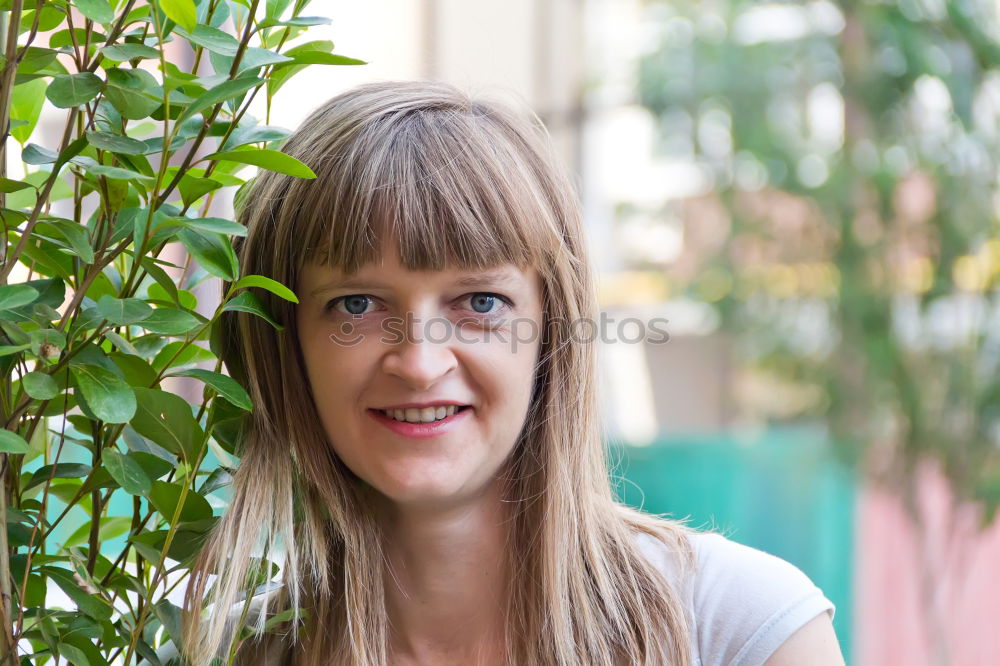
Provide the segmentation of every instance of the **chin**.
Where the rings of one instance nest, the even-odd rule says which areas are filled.
[[[470,491],[466,483],[459,483],[454,474],[440,478],[428,478],[417,480],[383,480],[383,482],[373,486],[382,494],[384,498],[395,505],[416,508],[442,508],[464,503],[472,500],[481,493],[482,489]]]

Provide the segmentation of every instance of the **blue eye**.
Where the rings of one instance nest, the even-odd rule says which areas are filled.
[[[492,308],[496,299],[495,296],[488,294],[476,294],[472,296],[471,302],[474,310],[483,314],[488,313]],[[481,305],[484,309],[480,309]]]
[[[473,310],[478,314],[498,314],[498,311],[494,311],[493,307],[498,299],[502,305],[510,306],[511,302],[501,295],[487,292],[479,292],[469,295]]]
[[[327,309],[335,309],[338,305],[343,304],[344,309],[338,310],[344,314],[353,315],[359,315],[364,314],[368,304],[372,301],[372,297],[361,294],[353,294],[336,298],[330,301],[327,305]]]
[[[326,306],[327,311],[335,310],[341,314],[352,316],[360,316],[366,314],[369,310],[369,306],[374,305],[374,297],[363,294],[351,294],[331,299]],[[499,314],[504,308],[512,305],[510,300],[498,294],[487,292],[477,292],[465,295],[462,299],[468,299],[473,312],[484,315],[492,315]]]

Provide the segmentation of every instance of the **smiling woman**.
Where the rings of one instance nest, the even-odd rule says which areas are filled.
[[[318,178],[306,181],[269,172],[260,174],[239,208],[248,234],[237,247],[242,273],[268,276],[294,288],[298,305],[260,293],[281,329],[245,312],[226,313],[222,355],[230,372],[248,387],[255,405],[244,439],[231,505],[201,553],[186,600],[184,653],[199,666],[227,653],[248,583],[270,560],[281,566],[282,586],[246,604],[250,623],[263,642],[243,641],[236,663],[371,665],[402,664],[755,664],[807,653],[812,664],[841,664],[830,622],[833,607],[795,566],[724,539],[627,508],[616,502],[608,479],[598,406],[595,345],[573,339],[559,323],[596,318],[597,308],[576,191],[559,165],[538,118],[492,101],[472,99],[450,85],[426,82],[382,82],[351,89],[321,106],[287,142],[283,150],[310,166]],[[201,608],[206,599],[216,611],[205,618]],[[785,642],[808,622],[810,632]]]

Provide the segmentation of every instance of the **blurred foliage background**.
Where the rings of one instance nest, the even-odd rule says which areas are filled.
[[[724,330],[734,337],[739,360],[787,391],[787,399],[772,401],[756,415],[770,423],[826,422],[842,459],[864,463],[865,472],[901,491],[915,520],[919,519],[912,474],[922,459],[938,461],[959,498],[982,504],[984,524],[992,521],[1000,501],[1000,338],[997,144],[1000,112],[1000,37],[993,2],[908,0],[897,2],[677,2],[657,0],[644,3],[649,41],[640,63],[639,98],[658,120],[657,154],[696,162],[708,185],[702,194],[666,202],[664,210],[646,211],[675,221],[684,231],[686,256],[667,267],[672,283],[689,295],[717,305]]]

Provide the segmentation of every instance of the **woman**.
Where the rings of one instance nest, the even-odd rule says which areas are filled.
[[[243,641],[236,663],[290,663],[315,665],[506,664],[840,664],[829,602],[800,570],[770,555],[620,506],[609,488],[598,413],[595,346],[574,340],[571,322],[596,318],[597,308],[576,193],[553,155],[541,122],[493,101],[474,100],[443,82],[383,82],[360,86],[331,99],[308,118],[282,149],[312,167],[318,178],[306,181],[270,172],[261,173],[238,206],[248,234],[236,245],[242,273],[265,275],[295,288],[297,305],[257,290],[282,330],[249,313],[227,313],[222,356],[230,372],[247,386],[255,400],[229,508],[201,554],[186,601],[186,652],[197,665],[226,653],[235,620],[249,620],[263,639]],[[245,605],[241,594],[267,560],[282,566],[282,587]],[[217,575],[208,600],[233,613],[199,616],[209,574]]]

